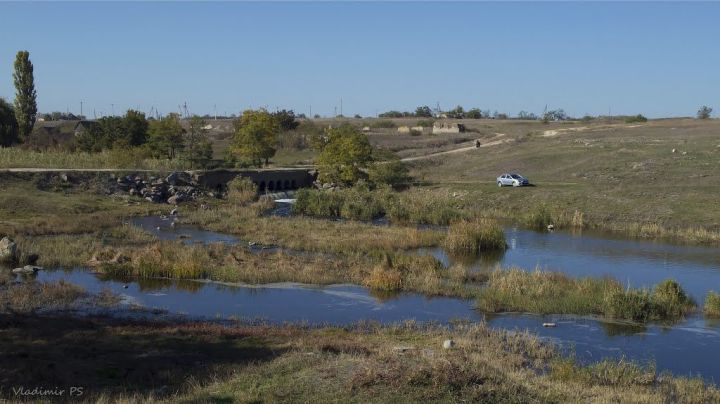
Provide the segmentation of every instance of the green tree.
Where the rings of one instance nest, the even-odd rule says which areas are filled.
[[[148,138],[148,134],[149,124],[144,113],[136,110],[129,109],[123,119],[127,138],[129,146],[139,146],[145,144]]]
[[[190,125],[189,130],[185,136],[185,142],[184,157],[191,162],[191,166],[194,167],[197,165],[201,166],[205,166],[212,157],[212,147],[207,135],[208,131],[205,127],[207,123],[204,119],[198,116],[193,116],[190,121]]]
[[[183,135],[185,132],[181,125],[179,114],[172,113],[158,120],[151,121],[149,125],[149,139],[147,145],[154,156],[159,157],[166,157],[170,159],[177,157],[178,152],[182,150],[184,145],[183,140]]]
[[[465,112],[462,106],[458,105],[453,109],[447,112],[447,115],[449,118],[462,119],[465,117]]]
[[[293,110],[286,110],[284,109],[271,114],[275,118],[280,130],[284,131],[288,131],[293,130],[297,128],[299,124],[296,120],[295,114]]]
[[[709,119],[713,109],[707,106],[703,106],[698,110],[697,114],[697,118],[700,119]]]
[[[14,110],[20,137],[24,141],[32,130],[35,120],[37,112],[37,105],[36,100],[37,96],[34,84],[33,66],[29,58],[29,52],[25,51],[19,51],[16,56],[13,78],[16,91],[16,95],[14,103]]]
[[[481,119],[483,116],[482,111],[478,108],[471,108],[465,115],[465,117],[469,119]]]
[[[18,138],[18,127],[14,111],[12,106],[2,98],[0,98],[0,147],[7,147],[17,142]]]
[[[421,117],[428,118],[432,117],[432,112],[429,106],[421,106],[416,108],[415,115],[417,117]]]
[[[269,162],[269,160],[276,152],[277,135],[279,131],[279,126],[276,119],[269,113],[265,110],[248,110],[244,111],[242,117],[234,122],[236,132],[232,149],[233,154],[245,159],[250,160],[252,164],[261,167],[264,159],[266,166]]]
[[[366,176],[364,170],[372,160],[372,148],[366,135],[360,132],[354,127],[348,124],[344,124],[336,128],[327,129],[322,142],[319,142],[320,153],[318,159],[319,180],[323,182],[330,182],[351,185]]]
[[[97,145],[94,149],[103,150],[114,148],[126,148],[130,146],[129,140],[127,138],[127,133],[124,126],[124,122],[122,118],[117,116],[109,116],[98,119],[100,136],[96,137]]]

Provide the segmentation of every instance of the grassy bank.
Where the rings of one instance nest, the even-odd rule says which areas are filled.
[[[461,207],[454,201],[452,196],[444,192],[428,192],[421,195],[416,193],[406,192],[394,192],[389,188],[379,188],[371,191],[365,184],[360,184],[351,188],[328,190],[304,189],[297,193],[297,200],[293,207],[293,214],[304,215],[325,218],[339,218],[366,221],[386,216],[393,224],[421,224],[446,225],[453,221],[466,216]]]
[[[413,325],[306,328],[297,326],[237,325],[225,326],[209,323],[173,323],[103,318],[85,318],[16,316],[0,330],[0,380],[12,380],[19,374],[35,385],[52,386],[82,385],[86,387],[82,397],[74,400],[91,402],[136,402],[155,401],[178,402],[448,402],[462,401],[477,402],[711,402],[720,400],[720,392],[700,380],[660,376],[651,368],[632,363],[608,361],[587,367],[561,356],[554,347],[530,335],[494,330],[477,324],[452,328]],[[16,400],[8,383],[3,381],[2,398]],[[441,346],[444,339],[452,339],[456,346],[445,351]],[[47,363],[63,363],[63,371],[48,367]],[[83,354],[88,348],[92,346],[92,355]]]
[[[508,312],[517,311],[544,314],[561,314],[594,315],[639,322],[656,321],[671,321],[679,319],[695,309],[695,303],[689,298],[678,284],[670,280],[663,281],[652,290],[624,288],[618,281],[608,278],[572,278],[560,273],[537,271],[530,272],[516,269],[494,271],[490,276],[486,287],[482,290],[478,299],[479,308],[491,312]]]
[[[86,169],[122,169],[170,171],[190,168],[189,162],[178,159],[173,160],[148,158],[146,153],[136,150],[111,150],[95,153],[59,151],[36,151],[15,147],[10,148],[0,148],[0,168],[51,168]]]
[[[477,219],[473,221],[462,221],[456,222],[450,225],[447,236],[443,243],[443,247],[452,254],[466,254],[475,255],[480,252],[493,251],[504,251],[507,247],[503,230],[497,222],[489,219]]]

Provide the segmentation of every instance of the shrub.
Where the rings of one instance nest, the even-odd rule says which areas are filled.
[[[551,214],[545,205],[540,205],[524,217],[524,223],[529,227],[538,230],[542,230],[546,229],[548,225],[553,224],[553,219]]]
[[[406,164],[399,160],[394,160],[392,161],[375,163],[369,167],[368,174],[370,182],[377,185],[388,185],[396,188],[408,184],[411,179],[409,175],[409,170]]]
[[[705,315],[709,317],[720,318],[720,294],[713,291],[710,291],[707,295],[705,301],[704,307],[704,311]]]
[[[638,115],[625,118],[625,122],[628,123],[642,123],[647,122],[648,119],[641,114],[638,114]]]
[[[250,178],[238,176],[227,184],[228,188],[228,192],[227,196],[229,200],[238,205],[245,205],[255,200],[258,194],[258,188]]]
[[[433,127],[433,126],[435,122],[433,119],[424,119],[426,120],[421,120],[417,121],[416,126],[427,127]]]
[[[652,296],[653,304],[654,308],[653,317],[660,319],[667,318],[677,318],[681,317],[687,312],[693,309],[696,306],[692,299],[688,296],[677,282],[673,280],[664,280],[654,288]]]
[[[492,251],[503,250],[507,247],[504,234],[502,228],[494,221],[486,219],[481,219],[473,221],[462,221],[454,223],[450,226],[447,237],[444,242],[445,249],[452,253],[466,253],[475,254],[481,251]]]

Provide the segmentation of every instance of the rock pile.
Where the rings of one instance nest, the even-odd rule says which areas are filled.
[[[146,180],[141,175],[129,175],[117,178],[115,189],[116,192],[127,192],[129,195],[141,197],[151,202],[158,203],[167,203],[176,205],[183,202],[192,201],[203,195],[215,196],[212,192],[206,193],[202,191],[194,180],[191,174],[184,172],[173,172],[165,178],[150,177]]]

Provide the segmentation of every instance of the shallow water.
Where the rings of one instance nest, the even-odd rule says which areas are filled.
[[[415,294],[377,295],[362,287],[349,285],[318,287],[294,284],[264,285],[259,287],[235,286],[187,281],[155,280],[134,280],[126,281],[102,279],[82,270],[70,271],[43,271],[37,275],[40,280],[66,279],[94,291],[107,287],[131,301],[149,308],[158,308],[196,318],[233,317],[248,319],[263,319],[273,323],[304,322],[315,324],[346,324],[364,320],[392,323],[406,320],[448,322],[454,319],[485,320],[493,327],[516,330],[527,330],[559,343],[566,348],[574,347],[577,357],[583,361],[595,361],[607,357],[624,357],[645,362],[655,361],[658,370],[669,370],[678,375],[700,375],[710,381],[720,380],[720,322],[707,320],[698,315],[669,328],[657,325],[638,326],[567,316],[541,316],[520,314],[486,315],[475,310],[472,302],[454,298],[430,298]],[[687,246],[645,241],[625,240],[597,234],[544,233],[509,227],[505,229],[509,249],[504,254],[487,254],[473,258],[448,256],[441,248],[419,249],[419,254],[431,254],[447,265],[460,261],[478,271],[488,271],[498,267],[516,266],[527,269],[538,268],[559,271],[575,276],[611,276],[632,287],[650,287],[666,278],[676,279],[701,306],[707,291],[720,289],[720,248]],[[201,242],[247,243],[235,237],[187,226],[170,227],[172,218],[136,218],[133,223],[155,233],[160,239],[175,240],[184,234],[186,243]],[[557,328],[543,328],[543,322],[556,322]],[[255,245],[251,249],[262,251],[263,247]]]
[[[672,328],[650,325],[646,327],[567,316],[541,316],[521,314],[486,315],[473,309],[472,301],[450,298],[432,298],[410,293],[383,295],[374,294],[364,287],[349,285],[334,285],[322,287],[294,284],[280,284],[256,286],[228,285],[213,283],[159,279],[141,280],[121,280],[105,279],[83,270],[70,270],[40,271],[36,278],[41,281],[64,280],[81,285],[93,293],[107,288],[122,296],[124,302],[186,315],[191,318],[235,318],[249,320],[263,320],[273,323],[293,322],[342,325],[363,321],[375,321],[381,323],[394,323],[410,320],[446,323],[455,320],[486,321],[493,327],[521,331],[528,330],[554,342],[571,351],[583,362],[592,362],[607,357],[618,358],[625,357],[643,362],[655,361],[658,370],[667,370],[679,375],[700,375],[709,381],[720,380],[720,363],[715,352],[720,346],[720,331],[717,324],[708,323],[698,318],[688,320]],[[543,328],[543,322],[556,322],[557,328]]]
[[[562,272],[577,277],[589,276],[593,277],[610,276],[631,287],[651,287],[665,279],[674,279],[701,304],[709,290],[720,290],[720,248],[712,247],[686,246],[655,242],[612,238],[606,235],[588,234],[582,235],[563,232],[544,233],[510,227],[505,232],[509,249],[503,254],[485,254],[476,258],[452,257],[440,248],[420,249],[419,253],[431,254],[447,265],[457,262],[463,262],[478,271],[489,271],[499,266],[506,267],[516,266],[525,269],[537,268]]]

